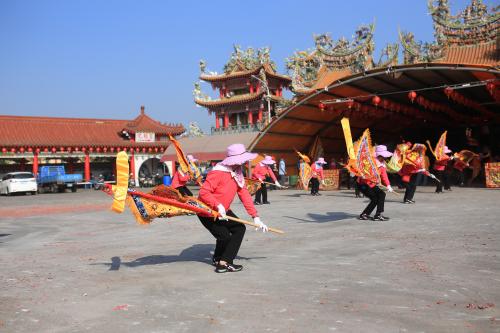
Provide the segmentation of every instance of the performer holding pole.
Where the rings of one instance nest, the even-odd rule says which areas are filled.
[[[323,165],[327,164],[323,157],[320,157],[311,167],[312,171],[311,180],[311,195],[316,196],[322,195],[319,192],[320,179],[323,184],[324,184],[324,180]]]
[[[234,264],[234,260],[238,252],[244,236],[246,228],[242,224],[224,219],[227,216],[237,217],[231,210],[230,206],[237,193],[249,215],[253,217],[254,222],[262,232],[268,231],[268,227],[261,221],[246,187],[242,167],[245,163],[257,157],[257,154],[247,152],[243,144],[232,144],[227,149],[226,158],[215,166],[208,174],[199,192],[199,199],[213,209],[218,210],[220,217],[216,218],[206,216],[198,215],[199,220],[204,226],[216,239],[216,245],[213,257],[213,262],[216,267],[215,272],[220,273],[241,271],[244,266]]]
[[[386,193],[378,186],[378,184],[365,178],[358,177],[357,181],[358,181],[361,192],[371,200],[359,217],[360,220],[366,220],[370,219],[370,215],[376,206],[376,212],[372,220],[377,221],[384,221],[389,220],[389,217],[383,216]],[[379,145],[375,147],[376,163],[382,184],[386,187],[389,192],[393,192],[387,173],[385,159],[391,157],[393,154],[387,150],[386,145]]]
[[[188,189],[186,185],[189,180],[190,180],[191,176],[189,173],[185,173],[180,169],[182,168],[177,168],[172,181],[171,187],[178,190],[182,195],[193,196],[192,192]],[[192,156],[194,155],[187,155],[187,158],[190,164],[193,164],[198,161],[197,159]]]
[[[440,159],[436,159],[433,167],[435,171],[437,179],[438,179],[435,193],[443,193],[443,184],[446,189],[450,189],[449,180],[449,175],[445,170],[450,160],[450,156],[446,155],[452,152],[448,147],[449,146],[444,146],[443,155]]]
[[[270,166],[271,165],[275,164],[275,162],[271,156],[266,155],[264,159],[256,165],[252,171],[252,179],[260,182],[261,184],[255,195],[254,205],[258,205],[265,204],[270,204],[267,198],[267,185],[266,187],[267,182],[264,181],[267,175],[274,181],[274,183],[279,189],[283,186],[278,182],[276,177]]]

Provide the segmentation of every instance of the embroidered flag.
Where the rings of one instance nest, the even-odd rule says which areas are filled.
[[[405,162],[406,156],[406,154],[409,148],[407,144],[398,144],[391,158],[388,163],[386,163],[387,168],[387,172],[392,173],[396,173],[400,171],[403,166]]]
[[[189,174],[191,178],[197,182],[201,185],[201,173],[199,169],[194,162],[191,161],[187,158],[182,149],[179,142],[170,135],[169,134],[169,139],[173,144],[176,151],[177,157],[181,171],[185,174]]]
[[[298,155],[302,160],[299,165],[299,173],[300,183],[301,185],[304,190],[308,190],[309,183],[311,178],[312,178],[312,169],[309,163],[311,163],[311,162],[308,156],[303,154],[296,150],[296,152]]]
[[[380,177],[375,159],[375,154],[374,149],[372,146],[370,134],[369,129],[366,129],[361,137],[354,145],[355,156],[356,158],[354,165],[355,165],[354,173],[360,177],[376,184],[380,183]]]
[[[433,150],[431,145],[429,141],[427,139],[427,143],[432,154],[433,154],[437,161],[440,161],[448,157],[447,156],[444,152],[444,149],[446,145],[447,130],[441,136],[436,145],[435,149]]]
[[[407,152],[406,156],[405,163],[408,164],[412,165],[418,169],[425,169],[425,160],[426,148],[425,144],[415,143],[411,149]]]
[[[253,179],[247,178],[245,178],[245,184],[247,189],[251,196],[252,196],[259,190],[261,186],[261,182]]]

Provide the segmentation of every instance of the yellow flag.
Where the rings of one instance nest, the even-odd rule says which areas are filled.
[[[343,130],[346,143],[347,152],[348,152],[349,159],[354,160],[356,159],[355,154],[353,143],[350,126],[348,118],[344,117],[343,119],[342,117],[341,123]]]
[[[117,154],[116,161],[116,171],[117,175],[116,180],[116,186],[113,187],[113,199],[112,210],[118,213],[122,213],[124,211],[126,196],[127,196],[129,175],[129,166],[128,157],[127,153],[122,151]]]

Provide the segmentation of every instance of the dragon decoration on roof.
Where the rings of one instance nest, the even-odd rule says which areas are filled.
[[[391,66],[398,63],[398,53],[399,49],[398,44],[388,44],[383,50],[378,62],[373,61],[373,53],[374,47],[373,36],[375,24],[359,26],[350,42],[344,36],[335,42],[329,34],[314,35],[315,49],[295,52],[294,55],[286,59],[286,67],[289,74],[292,78],[292,86],[296,92],[305,89],[311,89],[319,78],[319,74],[324,71],[339,71],[348,70],[353,73],[359,73],[376,67]]]
[[[480,43],[484,43],[495,42],[500,25],[500,14],[499,10],[500,6],[496,6],[489,11],[486,5],[483,4],[482,0],[471,0],[471,4],[462,11],[456,15],[450,15],[449,0],[429,0],[428,4],[428,8],[433,20],[435,32],[435,41],[431,43],[416,42],[414,36],[411,32],[400,32],[400,40],[404,50],[404,63],[408,64],[433,61],[443,57],[446,53],[446,49],[451,46],[455,46],[472,45]]]

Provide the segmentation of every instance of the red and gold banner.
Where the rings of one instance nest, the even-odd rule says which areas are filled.
[[[486,187],[491,188],[500,188],[500,162],[497,162],[493,163],[486,163],[485,166],[485,173]]]
[[[324,175],[324,179],[325,185],[321,185],[321,189],[324,190],[338,190],[339,188],[340,177],[339,179],[340,171],[340,169],[328,169],[330,170],[325,170],[323,171]]]

